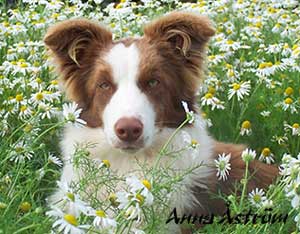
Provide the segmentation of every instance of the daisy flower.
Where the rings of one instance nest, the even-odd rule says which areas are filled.
[[[133,196],[132,194],[124,191],[120,191],[116,193],[116,198],[117,196],[116,200],[114,199],[113,198],[113,203],[119,206],[117,207],[120,209],[121,209],[125,208],[127,205],[128,207],[128,205],[131,200],[131,199]]]
[[[240,135],[244,136],[244,135],[248,136],[251,135],[252,131],[251,126],[251,122],[247,120],[245,120],[242,124],[241,128]]]
[[[10,156],[10,160],[15,162],[16,163],[20,162],[21,163],[25,161],[26,159],[29,160],[33,157],[34,153],[34,152],[28,149],[28,145],[23,141],[21,141],[14,147],[11,148],[15,150],[12,150],[9,155]]]
[[[270,148],[267,147],[263,149],[260,155],[259,160],[264,161],[268,164],[270,164],[274,162],[274,155],[271,151]]]
[[[263,203],[266,199],[265,192],[261,189],[255,188],[257,189],[253,190],[250,194],[249,192],[249,197],[250,201],[254,206],[259,208],[260,207],[262,206],[262,201]]]
[[[42,119],[46,119],[44,118],[50,119],[56,115],[58,113],[57,108],[48,104],[42,103],[41,103],[38,105],[39,115],[41,118]]]
[[[188,119],[188,123],[192,124],[193,123],[195,119],[194,112],[189,110],[187,102],[183,101],[181,102],[184,109],[186,113],[186,118]]]
[[[241,158],[242,156],[243,161],[248,162],[249,162],[255,159],[256,155],[256,154],[255,150],[252,150],[248,148],[246,148],[242,153]]]
[[[80,114],[82,110],[83,109],[76,109],[78,108],[78,104],[74,102],[67,104],[63,104],[63,115],[66,121],[70,122],[71,123],[75,124],[75,126],[79,126],[87,124],[86,123],[84,120],[80,119]]]
[[[250,81],[246,81],[246,82],[230,84],[231,88],[228,92],[228,97],[229,101],[234,95],[237,95],[238,101],[242,100],[245,97],[243,96],[248,96],[250,91],[251,85],[250,86]]]
[[[291,188],[289,192],[288,192],[286,196],[289,197],[293,198],[291,199],[291,203],[292,207],[296,209],[300,207],[300,181],[298,178],[296,181],[295,179],[291,185]]]
[[[51,210],[45,213],[47,214],[45,215],[53,217],[57,220],[53,223],[52,227],[56,229],[61,233],[62,232],[65,234],[82,234],[86,233],[86,230],[91,226],[87,225],[79,225],[77,218],[77,217],[71,214],[66,214],[64,213],[59,209],[55,207],[52,207],[52,210]]]
[[[90,215],[95,217],[93,221],[93,226],[100,229],[105,229],[111,227],[113,228],[117,226],[117,222],[114,219],[108,218],[105,212],[106,211],[100,210],[93,210],[90,214]]]
[[[287,87],[284,92],[284,93],[286,96],[290,96],[293,95],[294,91],[295,90],[291,87]]]
[[[300,128],[299,123],[294,123],[293,125],[289,125],[286,123],[283,125],[285,126],[285,130],[291,129],[292,131],[292,135],[295,136],[300,136]]]
[[[199,155],[199,142],[198,144],[197,140],[193,139],[192,138],[189,133],[183,130],[182,132],[181,130],[181,133],[184,145],[185,146],[187,145],[192,157],[194,158],[198,156],[196,155]]]
[[[91,208],[91,207],[88,206],[88,204],[80,199],[79,195],[74,193],[72,188],[70,188],[67,182],[63,182],[57,181],[57,183],[59,187],[63,193],[64,194],[63,201],[66,202],[66,208],[68,211],[76,216],[77,216],[81,213],[88,214]]]
[[[206,93],[201,99],[201,105],[204,106],[212,106],[212,110],[217,109],[225,109],[224,104],[223,106],[224,102],[220,101],[218,98],[214,97],[212,93]]]
[[[225,181],[226,180],[228,175],[229,175],[229,171],[231,170],[231,166],[230,162],[231,154],[227,154],[223,153],[218,155],[218,159],[216,160],[215,161],[214,159],[217,170],[217,174],[216,174],[219,180],[223,179],[221,180]]]
[[[292,98],[288,97],[286,98],[284,98],[286,99],[274,105],[277,107],[279,106],[280,108],[281,106],[284,111],[290,110],[291,113],[294,114],[292,113],[296,113],[298,112],[296,108],[296,104]]]
[[[260,76],[266,77],[271,75],[275,73],[276,69],[276,67],[272,65],[274,64],[271,62],[264,62],[260,64],[259,65],[259,66],[256,73],[259,77]]]
[[[261,115],[264,117],[269,117],[271,113],[270,111],[264,111],[260,112],[260,116]]]
[[[22,105],[20,108],[19,116],[21,119],[29,117],[31,117],[33,112],[32,112],[31,108],[26,105]]]
[[[135,199],[136,197],[138,202],[139,201],[143,200],[142,204],[151,205],[153,202],[153,198],[154,200],[152,193],[150,192],[151,188],[151,183],[147,180],[146,179],[139,181],[136,176],[131,176],[126,178],[126,183],[129,185],[131,193],[135,194]],[[139,195],[143,196],[141,200],[141,198],[140,196],[136,196]]]
[[[134,204],[136,205],[131,205],[130,207],[126,209],[125,214],[126,218],[129,220],[135,220],[137,224],[138,223],[142,220],[141,219],[142,211],[138,203]]]
[[[262,204],[262,208],[266,209],[274,207],[272,206],[274,205],[272,200],[267,199],[263,201],[262,200],[261,206]]]
[[[52,163],[60,167],[62,167],[63,164],[61,160],[57,157],[50,153],[48,155],[48,162],[51,163]]]
[[[44,104],[46,100],[46,97],[44,93],[42,92],[38,92],[36,93],[35,93],[31,95],[31,99],[30,99],[34,106],[37,106],[41,104]]]

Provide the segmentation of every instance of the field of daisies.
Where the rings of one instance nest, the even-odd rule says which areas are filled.
[[[265,163],[280,165],[280,178],[268,190],[256,189],[248,193],[244,189],[250,176],[246,173],[239,186],[241,192],[228,196],[217,194],[230,203],[230,208],[233,215],[250,209],[260,215],[266,212],[288,214],[287,218],[273,224],[232,224],[215,222],[194,233],[299,233],[300,229],[300,41],[300,3],[292,0],[236,0],[199,1],[194,3],[184,3],[177,0],[141,1],[122,0],[116,3],[103,0],[72,0],[68,1],[50,0],[19,0],[14,4],[0,3],[0,227],[0,234],[33,233],[39,234],[50,233],[118,233],[146,234],[167,233],[165,223],[171,211],[168,205],[171,192],[190,170],[175,176],[171,171],[140,165],[145,178],[140,180],[133,176],[120,177],[110,170],[110,161],[94,162],[89,159],[88,146],[77,149],[74,155],[74,164],[87,172],[78,184],[57,183],[63,164],[59,147],[60,135],[65,124],[81,124],[75,103],[68,103],[59,89],[59,81],[47,56],[44,46],[43,37],[47,28],[55,23],[66,19],[83,17],[100,21],[113,31],[114,38],[141,35],[143,25],[156,17],[174,10],[183,10],[208,15],[214,23],[216,30],[208,48],[206,79],[199,89],[198,103],[202,110],[210,132],[216,139],[227,142],[243,143],[250,147],[242,154],[246,165],[255,157]],[[215,165],[220,179],[225,180],[230,170],[230,155],[220,155]],[[71,208],[68,212],[61,206],[47,206],[46,198],[57,188],[64,193],[63,204]],[[97,194],[89,193],[87,186],[92,184],[95,188],[104,189],[110,194],[102,200],[97,199]],[[187,142],[187,150],[196,149],[197,141]],[[159,157],[171,153],[166,144]],[[122,189],[116,191],[116,183],[123,183]],[[189,112],[186,123],[192,118]]]

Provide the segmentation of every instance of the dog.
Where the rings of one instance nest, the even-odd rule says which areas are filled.
[[[236,183],[242,179],[245,169],[245,164],[241,157],[241,153],[246,147],[242,145],[237,145],[218,142],[209,135],[203,123],[200,111],[197,107],[196,96],[205,68],[205,57],[207,42],[214,35],[215,31],[208,17],[186,12],[173,12],[153,21],[144,27],[144,36],[136,38],[126,38],[114,41],[109,30],[95,22],[83,19],[68,20],[58,23],[50,28],[46,34],[44,41],[51,53],[62,81],[67,98],[78,103],[82,109],[81,118],[86,121],[87,125],[81,128],[70,126],[66,127],[61,145],[65,163],[62,173],[61,179],[68,182],[77,179],[75,170],[70,161],[76,143],[92,142],[97,145],[90,150],[92,159],[109,159],[112,169],[117,170],[122,175],[138,169],[136,161],[147,162],[150,166],[154,164],[160,149],[174,131],[186,119],[186,113],[182,105],[182,101],[186,102],[191,111],[195,113],[195,123],[185,125],[174,138],[172,142],[173,147],[182,146],[182,138],[180,133],[185,131],[200,144],[198,154],[195,158],[188,153],[183,153],[173,166],[176,169],[185,169],[198,164],[212,165],[220,153],[231,154],[231,170],[227,181],[218,180],[215,167],[200,167],[184,178],[182,191],[177,194],[175,204],[181,204],[177,208],[177,213],[198,214],[205,214],[212,213],[223,214],[226,206],[222,200],[210,197],[210,193],[215,193],[220,190],[228,195]],[[272,183],[278,174],[278,167],[253,160],[249,166],[249,172],[252,176],[247,186],[248,192],[255,188],[265,188]],[[58,193],[53,196],[52,202],[60,197]],[[161,164],[167,163],[168,159],[163,157]],[[188,229],[181,232],[189,233]]]

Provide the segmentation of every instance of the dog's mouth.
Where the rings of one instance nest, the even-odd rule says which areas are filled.
[[[144,143],[142,142],[126,143],[128,142],[118,142],[118,143],[114,145],[114,147],[126,153],[133,154],[137,152],[143,148],[144,147]]]

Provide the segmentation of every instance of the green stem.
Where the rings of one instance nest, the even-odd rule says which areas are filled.
[[[37,137],[34,141],[34,143],[38,141],[39,139],[52,130],[60,126],[63,126],[65,124],[65,120],[64,122],[60,122],[54,125],[46,130]]]
[[[184,126],[189,120],[187,117],[181,124],[173,133],[169,138],[160,151],[155,163],[154,166],[155,171],[161,158],[166,154],[167,148],[173,139],[177,134],[180,130],[180,129],[184,127]]]
[[[250,97],[246,103],[245,107],[242,110],[240,116],[239,114],[239,118],[237,122],[236,122],[237,124],[235,129],[239,129],[239,125],[241,124],[241,121],[246,111],[247,109],[248,111],[248,107],[250,103],[250,101],[260,86],[261,86],[262,82],[258,84],[255,88]],[[238,130],[237,138],[236,136],[234,143],[235,142],[237,142],[238,138],[239,140],[240,134]]]
[[[249,163],[247,160],[246,164],[245,173],[243,184],[243,188],[241,197],[240,206],[240,210],[242,210],[243,204],[244,199],[247,188],[248,176],[248,171]]]

